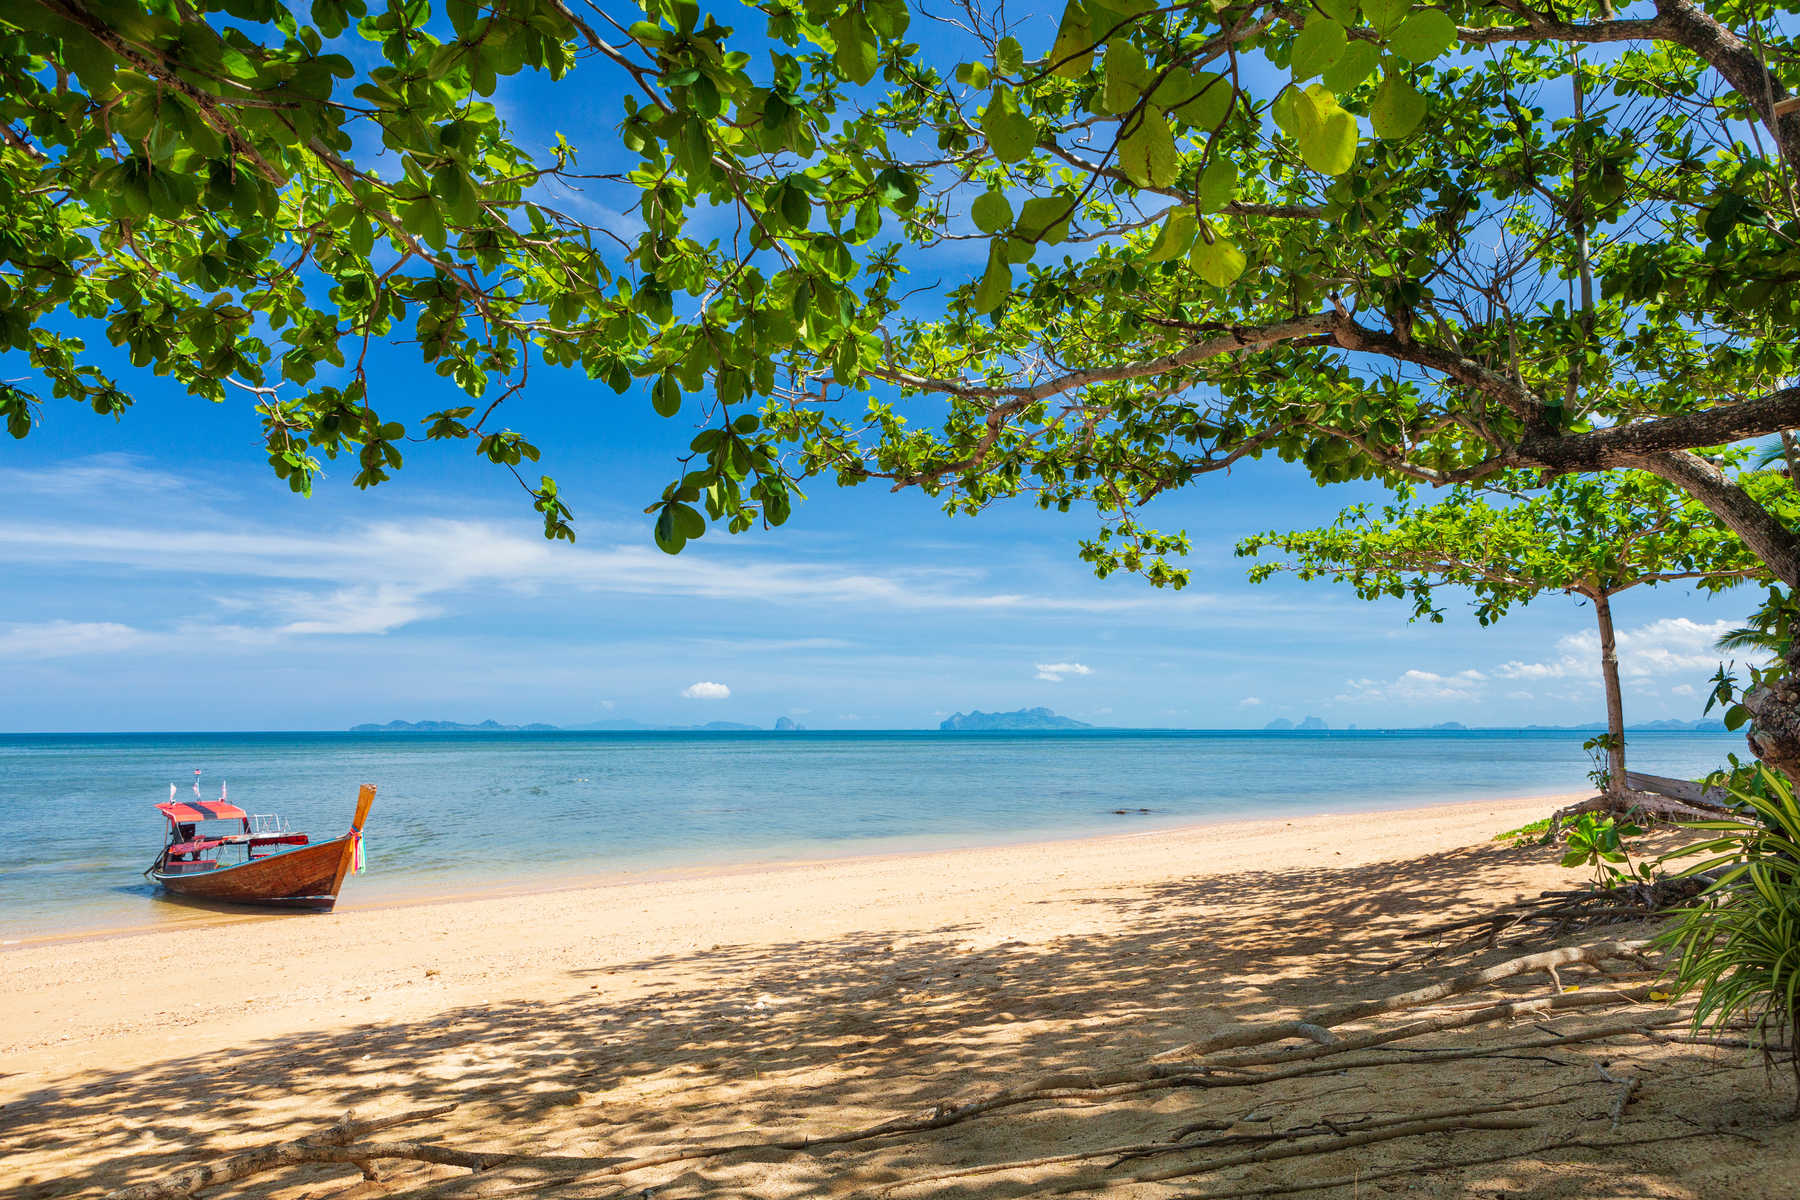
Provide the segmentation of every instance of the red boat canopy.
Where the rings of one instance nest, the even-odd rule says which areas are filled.
[[[195,801],[160,803],[154,806],[173,822],[182,823],[218,819],[247,820],[247,814],[241,809],[233,805],[221,802]]]

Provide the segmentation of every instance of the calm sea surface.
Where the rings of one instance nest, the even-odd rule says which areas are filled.
[[[766,734],[189,734],[0,736],[0,942],[71,930],[202,919],[192,908],[160,898],[140,876],[160,846],[163,820],[150,806],[166,799],[171,781],[189,798],[196,766],[206,799],[228,780],[230,801],[254,813],[274,812],[318,840],[344,831],[361,781],[380,785],[366,840],[368,871],[345,884],[344,907],[402,896],[549,883],[578,876],[619,878],[652,870],[1125,831],[1248,816],[1364,810],[1458,799],[1575,792],[1588,786],[1580,732],[1333,732],[1324,734],[1131,731],[1033,735],[915,732]],[[1744,746],[1736,734],[1639,733],[1629,739],[1634,769],[1694,778]]]

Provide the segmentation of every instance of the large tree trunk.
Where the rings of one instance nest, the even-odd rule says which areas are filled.
[[[1711,462],[1690,451],[1647,454],[1628,464],[1653,473],[1684,489],[1742,539],[1780,582],[1800,594],[1800,536],[1755,500]],[[1749,750],[1759,759],[1800,785],[1800,644],[1786,654],[1787,676],[1744,695],[1743,702],[1753,721],[1746,738]]]
[[[1746,740],[1752,753],[1764,763],[1786,775],[1789,780],[1800,783],[1800,644],[1789,650],[1786,657],[1787,673],[1784,677],[1750,691],[1742,700],[1751,715],[1752,724]]]
[[[1603,591],[1597,591],[1592,596],[1599,631],[1601,666],[1606,698],[1608,746],[1608,779],[1605,791],[1610,796],[1620,796],[1626,788],[1626,769],[1622,696],[1619,678],[1615,634],[1608,595]]]

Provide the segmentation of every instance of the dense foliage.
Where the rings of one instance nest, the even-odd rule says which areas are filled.
[[[1102,573],[1124,566],[1179,586],[1182,539],[1147,527],[1141,511],[1155,496],[1259,454],[1299,461],[1320,481],[1480,482],[1503,470],[1646,470],[1688,491],[1789,586],[1800,583],[1800,538],[1698,449],[1800,425],[1792,330],[1800,313],[1800,115],[1790,94],[1797,46],[1785,2],[1531,5],[1522,0],[1471,3],[1076,0],[1044,19],[975,6],[915,13],[901,0],[780,0],[704,13],[690,0],[612,11],[598,3],[366,0],[19,0],[0,13],[0,347],[25,353],[50,394],[119,416],[132,392],[85,343],[95,332],[204,398],[241,394],[261,415],[273,469],[304,491],[320,454],[356,453],[366,486],[400,466],[402,438],[464,439],[515,472],[539,453],[495,411],[544,366],[564,366],[696,423],[680,474],[652,506],[658,543],[673,552],[716,520],[735,530],[781,521],[806,475],[924,488],[962,512],[1022,494],[1050,508],[1094,504],[1105,524],[1083,551]],[[521,73],[543,87],[621,96],[616,129],[526,148],[499,118],[489,97]],[[371,339],[408,339],[470,402],[424,414],[376,388],[362,368]],[[1758,715],[1759,735],[1800,764],[1800,694]],[[628,215],[595,225],[553,201],[578,185],[601,189]],[[573,535],[554,482],[527,483],[553,537]],[[10,431],[28,434],[42,387],[0,392]]]

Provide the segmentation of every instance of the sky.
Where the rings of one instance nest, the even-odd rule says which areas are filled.
[[[624,719],[667,725],[730,721],[766,726],[785,715],[813,728],[931,728],[951,712],[1043,706],[1097,725],[1228,729],[1317,715],[1333,726],[1578,724],[1603,717],[1591,609],[1552,595],[1483,630],[1454,596],[1443,625],[1409,623],[1406,602],[1367,603],[1331,583],[1248,582],[1231,546],[1248,533],[1322,523],[1373,490],[1317,487],[1298,468],[1252,463],[1153,504],[1153,524],[1193,535],[1192,585],[1174,593],[1122,574],[1101,582],[1076,557],[1076,542],[1096,529],[1089,514],[1044,514],[1023,505],[951,520],[927,496],[817,484],[785,528],[733,538],[716,529],[675,558],[655,549],[643,507],[658,497],[694,427],[572,373],[538,370],[503,418],[537,442],[577,517],[578,544],[549,543],[518,484],[460,446],[415,444],[396,479],[366,493],[352,488],[350,461],[330,462],[311,499],[295,496],[266,469],[256,417],[241,400],[212,405],[104,354],[137,401],[118,423],[49,399],[31,436],[0,447],[0,731],[331,729],[395,719],[571,724]],[[1616,598],[1628,721],[1699,717],[1717,636],[1755,606],[1749,589],[1709,599],[1674,585]],[[528,145],[564,132],[601,168],[615,93],[589,87],[544,94],[515,79],[495,99]],[[374,402],[391,420],[465,402],[402,345],[374,349]],[[959,283],[980,271],[980,243],[951,243],[912,264],[921,282]],[[568,194],[563,203],[634,233],[601,196]],[[46,393],[19,358],[0,358],[0,378]]]
[[[785,714],[812,728],[930,728],[950,712],[1042,706],[1099,725],[1232,729],[1318,714],[1334,727],[1583,722],[1602,717],[1591,609],[1549,595],[1486,630],[1453,600],[1445,624],[1409,623],[1407,603],[1358,601],[1345,587],[1283,579],[1251,586],[1230,547],[1244,533],[1327,520],[1354,489],[1320,489],[1294,469],[1262,463],[1161,503],[1161,522],[1194,535],[1193,584],[1175,593],[1124,575],[1098,581],[1074,555],[1092,521],[1018,507],[952,520],[919,495],[819,488],[784,528],[731,538],[716,529],[675,558],[655,549],[642,507],[657,495],[683,427],[572,375],[539,387],[518,426],[535,431],[578,516],[578,543],[549,543],[516,483],[470,455],[422,445],[396,480],[364,493],[351,487],[348,463],[331,464],[311,500],[293,495],[261,463],[255,419],[243,406],[206,404],[154,380],[121,423],[51,404],[32,436],[0,446],[0,731],[331,729],[390,719],[570,723],[623,719],[676,725],[721,720],[767,726]],[[1710,643],[1755,602],[1749,590],[1710,599],[1670,586],[1616,598],[1629,720],[1696,717],[1717,657]]]

